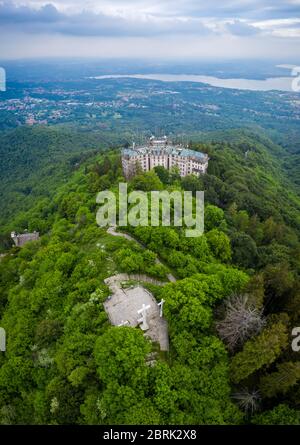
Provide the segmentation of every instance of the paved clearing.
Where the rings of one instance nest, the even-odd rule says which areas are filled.
[[[147,312],[147,321],[149,328],[145,333],[151,340],[160,344],[160,349],[163,351],[169,351],[168,331],[167,322],[163,317],[160,317],[160,311],[157,302],[151,293],[146,289],[139,285],[123,289],[121,287],[121,283],[133,277],[126,274],[117,274],[104,280],[111,290],[112,294],[104,303],[104,308],[108,315],[110,321],[113,325],[117,326],[126,321],[128,326],[135,327],[139,324],[137,320],[141,316],[136,312],[142,308],[143,304],[151,306]]]

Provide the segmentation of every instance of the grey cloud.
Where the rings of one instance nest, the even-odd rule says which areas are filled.
[[[36,23],[40,22],[43,23],[54,22],[58,20],[62,16],[52,4],[48,4],[44,6],[37,10],[32,9],[26,6],[17,6],[11,2],[5,2],[0,5],[0,24],[19,24],[28,22],[32,23]]]
[[[225,19],[232,18],[244,18],[256,20],[260,20],[282,18],[289,18],[297,16],[300,16],[300,2],[296,2],[292,0],[225,0],[212,2],[208,2],[204,0],[180,0],[173,2],[170,0],[166,0],[161,3],[169,6],[169,10],[176,14],[184,14],[196,17],[216,17]]]
[[[143,13],[143,18],[132,18],[93,12],[92,10],[85,10],[75,13],[60,12],[51,2],[37,9],[29,6],[15,5],[13,0],[0,3],[0,24],[7,31],[22,31],[28,33],[39,33],[58,34],[74,36],[133,37],[152,37],[168,35],[196,35],[203,36],[220,34],[222,27],[209,28],[209,24],[212,20],[215,24],[219,21],[225,23],[224,28],[227,32],[237,36],[252,36],[262,31],[251,24],[251,21],[257,21],[266,19],[291,17],[291,13],[300,12],[300,0],[296,3],[289,0],[284,1],[274,0],[228,0],[209,2],[202,0],[160,0],[150,0],[146,2],[142,0],[116,0],[114,6],[130,7],[139,12],[143,12],[147,5],[157,7],[156,15]],[[113,3],[107,0],[102,0],[101,5],[105,7]],[[61,0],[61,4],[70,6],[70,0]],[[235,20],[229,23],[229,18]],[[22,2],[27,0],[14,0]],[[77,0],[71,0],[77,4]],[[90,1],[88,5],[94,5]]]
[[[237,20],[236,20],[232,23],[228,23],[226,26],[227,29],[231,34],[239,36],[249,36],[261,33],[261,30],[258,28],[241,21]]]
[[[18,31],[22,31],[34,33],[36,32],[57,33],[82,36],[153,36],[167,34],[198,34],[202,35],[209,34],[211,31],[198,20],[193,19],[183,20],[179,18],[161,19],[149,16],[148,18],[136,20],[96,13],[89,11],[85,11],[75,14],[67,14],[59,12],[53,5],[48,4],[37,10],[26,6],[17,6],[7,2],[0,5],[0,25],[12,28],[15,27]]]

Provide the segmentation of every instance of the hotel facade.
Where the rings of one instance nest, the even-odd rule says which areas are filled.
[[[169,171],[173,167],[177,167],[181,176],[183,177],[187,175],[194,174],[198,175],[206,173],[209,159],[207,154],[189,149],[181,145],[174,145],[165,137],[161,139],[157,139],[151,137],[147,145],[137,147],[133,144],[132,148],[126,148],[122,149],[122,167],[124,175],[127,179],[133,176],[136,172],[139,166],[142,171],[148,171],[157,166],[162,166]]]

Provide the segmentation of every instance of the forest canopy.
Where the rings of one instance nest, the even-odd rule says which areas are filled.
[[[160,168],[148,175],[142,172],[128,182],[129,189],[150,191],[152,186],[161,190],[205,190],[205,232],[197,238],[187,238],[179,227],[129,227],[124,228],[136,241],[110,235],[96,224],[96,194],[104,189],[116,190],[123,177],[118,150],[105,150],[100,144],[80,140],[74,145],[72,136],[58,130],[41,128],[1,137],[0,148],[8,154],[14,136],[25,153],[13,154],[6,172],[24,168],[17,185],[13,185],[5,171],[1,171],[1,181],[11,195],[1,226],[0,293],[0,325],[7,331],[7,351],[0,354],[0,423],[8,424],[298,424],[300,392],[299,355],[291,349],[292,327],[299,326],[300,220],[300,198],[296,187],[274,154],[277,149],[242,133],[233,135],[234,142],[218,141],[191,143],[193,149],[208,152],[210,160],[208,173],[198,178],[194,176],[180,177]],[[103,280],[117,273],[144,274],[166,285],[144,284],[158,301],[165,300],[164,314],[169,327],[170,351],[163,354],[136,328],[111,326],[103,305],[110,292]],[[40,239],[21,248],[13,247],[9,238],[10,230],[25,231],[39,230]],[[46,150],[36,163],[35,151],[31,153],[34,159],[25,159],[30,145],[37,151]],[[177,278],[176,282],[167,283],[170,272]],[[155,364],[149,365],[149,358],[155,352]],[[57,176],[50,174],[57,164]],[[36,185],[41,178],[45,176],[41,187]],[[0,206],[6,207],[2,194]]]

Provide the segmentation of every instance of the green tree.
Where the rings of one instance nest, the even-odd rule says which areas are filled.
[[[287,345],[288,341],[288,336],[286,324],[280,321],[267,327],[256,337],[246,342],[242,351],[238,353],[232,358],[230,370],[231,370],[231,378],[234,383],[238,383],[247,378],[247,377],[263,367],[267,367],[275,361]]]
[[[296,385],[300,378],[300,362],[285,362],[277,365],[277,371],[267,375],[261,377],[260,382],[260,389],[262,393],[265,397],[273,397],[280,393],[286,394],[289,389],[295,385]]]
[[[292,409],[288,405],[284,404],[280,404],[271,410],[264,412],[253,417],[252,423],[262,425],[300,425],[300,411]]]
[[[153,191],[157,190],[158,191],[163,189],[163,185],[158,176],[152,169],[151,171],[139,174],[134,177],[131,181],[130,185],[134,190],[143,191]]]
[[[225,233],[220,231],[217,229],[213,229],[206,233],[206,237],[211,250],[215,257],[219,259],[224,262],[229,261],[231,258],[231,250],[230,241],[228,237]]]
[[[166,185],[167,184],[169,184],[170,180],[170,176],[169,171],[162,166],[158,166],[154,167],[154,170],[157,175],[162,183]]]
[[[192,191],[194,195],[196,191],[200,191],[203,190],[203,186],[201,182],[197,176],[193,175],[187,175],[181,179],[181,183],[184,190],[188,191]]]
[[[247,268],[251,268],[255,267],[258,259],[258,253],[256,244],[254,240],[250,236],[245,233],[236,232],[232,235],[231,239],[232,253],[232,259],[234,263],[242,267]]]
[[[144,383],[147,376],[148,369],[145,363],[145,358],[151,349],[150,343],[144,338],[141,330],[130,328],[132,327],[110,327],[103,335],[97,339],[94,350],[94,356],[98,374],[101,382],[107,384],[111,381],[116,381],[123,385],[127,385],[137,388]]]
[[[222,209],[212,205],[209,205],[205,206],[205,216],[204,220],[205,224],[205,231],[209,231],[213,229],[219,229],[223,230],[226,229],[226,223],[225,219],[224,212]]]

